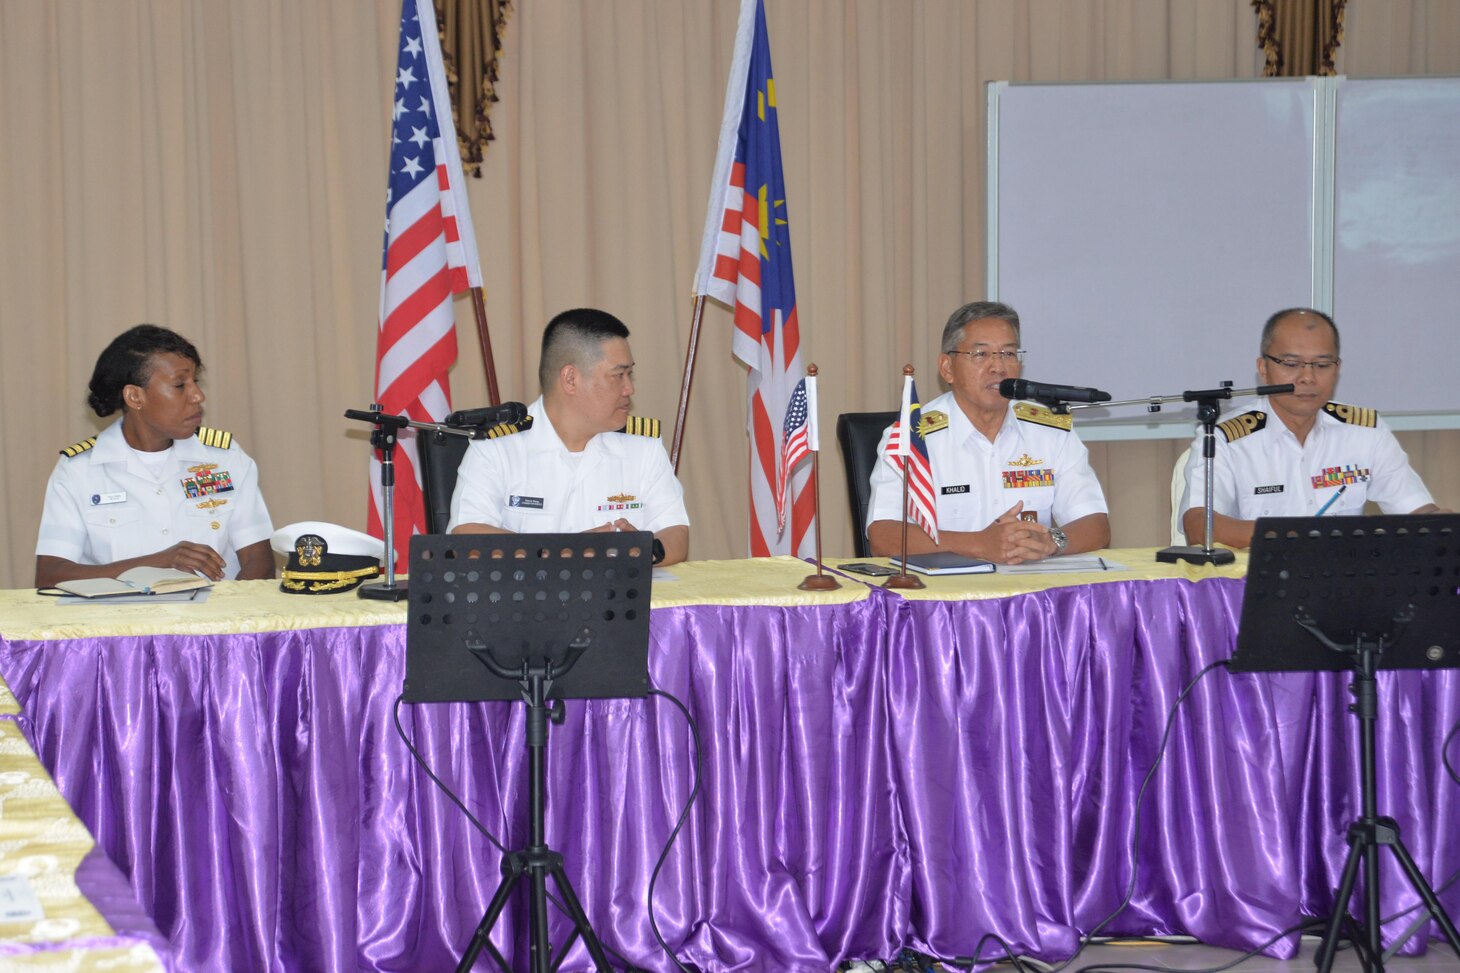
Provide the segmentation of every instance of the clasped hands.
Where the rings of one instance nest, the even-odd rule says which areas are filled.
[[[1046,526],[1034,521],[1020,520],[1024,501],[1020,501],[999,516],[982,532],[990,541],[995,556],[990,558],[998,563],[1016,564],[1044,559],[1056,553],[1059,548]]]

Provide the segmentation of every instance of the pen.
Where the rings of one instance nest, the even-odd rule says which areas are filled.
[[[1331,496],[1320,508],[1314,516],[1320,517],[1340,498],[1347,488],[1347,484],[1343,484],[1336,493]]]
[[[1099,561],[1102,571],[1109,571],[1108,567],[1101,556],[1096,559]]]

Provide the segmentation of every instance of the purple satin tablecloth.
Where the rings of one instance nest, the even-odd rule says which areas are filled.
[[[499,881],[499,854],[421,772],[396,734],[390,715],[404,676],[404,628],[388,626],[207,637],[165,636],[3,643],[0,671],[32,717],[35,750],[102,848],[128,874],[143,904],[173,941],[179,969],[202,971],[421,971],[453,968]],[[685,701],[699,720],[705,789],[661,876],[656,893],[658,925],[682,958],[707,970],[829,969],[845,956],[888,955],[906,930],[906,844],[901,835],[885,705],[885,613],[879,601],[829,607],[655,609],[650,654],[653,683]],[[600,939],[638,966],[671,969],[650,930],[645,898],[651,870],[693,783],[692,744],[683,716],[671,704],[647,700],[569,701],[565,724],[550,728],[548,830]],[[526,844],[524,708],[520,703],[403,705],[402,724],[436,771],[510,848]],[[512,959],[514,937],[525,957],[525,909],[510,912],[496,941]],[[590,968],[585,950],[576,944],[563,969]]]
[[[1136,581],[1064,588],[982,602],[897,601],[892,613],[890,691],[908,841],[913,853],[909,943],[936,956],[971,955],[983,933],[994,932],[1025,952],[1058,959],[1072,954],[1079,938],[1116,909],[1129,888],[1136,795],[1156,757],[1168,713],[1182,689],[1209,663],[1231,657],[1241,612],[1242,580]],[[1206,675],[1180,708],[1167,753],[1142,802],[1136,885],[1131,903],[1104,933],[1190,934],[1210,944],[1250,950],[1306,916],[1329,915],[1347,851],[1345,829],[1360,813],[1357,722],[1348,712],[1347,673],[1230,674],[1218,669]],[[1435,887],[1460,869],[1460,791],[1440,767],[1440,742],[1460,717],[1460,674],[1396,670],[1380,674],[1379,811],[1397,819],[1408,847]],[[1386,858],[1381,881],[1385,915],[1418,904],[1396,863]],[[1452,917],[1460,914],[1459,884],[1440,896]],[[1284,958],[1297,952],[1295,934],[1270,950]],[[1391,937],[1416,917],[1411,915],[1385,929]]]
[[[664,608],[652,613],[652,682],[689,704],[704,740],[704,792],[658,883],[657,922],[682,959],[708,971],[827,970],[846,958],[891,956],[903,943],[946,957],[969,953],[985,931],[1055,959],[1122,900],[1137,796],[1176,694],[1204,664],[1231,655],[1240,603],[1240,580],[1114,582],[976,602],[908,602],[880,590],[860,604],[806,608]],[[180,970],[414,971],[452,968],[497,884],[499,855],[416,767],[390,721],[404,672],[404,628],[389,626],[208,637],[165,636],[0,644],[0,671],[30,716],[36,753],[175,947]],[[1343,828],[1357,813],[1357,763],[1343,675],[1234,675],[1211,673],[1182,708],[1165,761],[1143,803],[1136,897],[1113,928],[1125,932],[1186,932],[1225,946],[1254,946],[1304,914],[1326,913],[1344,856]],[[568,703],[566,724],[550,729],[548,831],[602,940],[640,967],[671,969],[650,932],[645,898],[650,872],[692,783],[691,739],[678,710],[654,698]],[[1420,866],[1437,884],[1460,866],[1460,791],[1440,770],[1439,741],[1460,715],[1460,681],[1453,672],[1381,675],[1381,810],[1397,818]],[[438,772],[510,848],[526,843],[523,706],[504,704],[402,706],[402,724]],[[525,914],[517,909],[495,941],[520,964],[525,953]],[[1412,901],[1386,864],[1386,909]],[[563,969],[588,969],[587,954],[576,944]],[[1442,899],[1457,914],[1460,896],[1453,888]]]

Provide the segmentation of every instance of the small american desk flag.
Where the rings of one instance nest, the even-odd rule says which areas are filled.
[[[443,421],[451,411],[448,372],[456,360],[457,350],[452,295],[481,285],[481,275],[432,0],[403,0],[393,116],[377,351],[376,399],[387,413],[402,414],[419,421]],[[395,544],[398,563],[405,563],[411,535],[427,530],[415,436],[402,434],[396,454],[397,476],[394,498]],[[369,531],[374,536],[383,536],[383,497],[380,492],[379,457],[372,456]]]
[[[809,375],[798,382],[787,408],[783,429],[782,456],[776,494],[776,505],[778,532],[784,532],[786,519],[787,484],[792,471],[800,461],[819,449],[816,389],[816,376]]]
[[[901,477],[906,463],[908,487],[908,514],[936,544],[938,540],[936,505],[931,467],[925,439],[920,431],[921,421],[920,403],[912,375],[905,375],[899,421],[894,425],[883,457]]]

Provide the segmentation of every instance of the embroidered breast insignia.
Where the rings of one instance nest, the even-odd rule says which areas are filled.
[[[1019,457],[1010,461],[1007,465],[1015,467],[1030,467],[1037,466],[1044,462],[1042,459],[1034,459],[1026,452]]]
[[[196,504],[197,509],[209,510],[224,506],[230,501],[226,499],[214,497],[207,500],[202,501]]]
[[[1311,478],[1312,489],[1325,489],[1335,487],[1341,487],[1368,481],[1370,476],[1370,469],[1359,467],[1350,464],[1340,467],[1323,468],[1320,473]]]
[[[1020,420],[1067,431],[1073,430],[1073,417],[1069,415],[1059,415],[1046,408],[1025,402],[1017,402],[1014,407],[1015,416]]]
[[[629,416],[626,424],[622,431],[627,434],[655,438],[660,437],[661,424],[659,419],[655,418],[636,416]]]
[[[234,487],[231,478],[231,474],[227,470],[209,471],[197,473],[180,481],[188,498],[195,498],[233,491]]]
[[[643,501],[638,501],[635,495],[621,493],[607,497],[606,502],[597,506],[596,510],[600,513],[642,509],[644,505]]]
[[[1344,423],[1364,427],[1375,427],[1377,423],[1377,413],[1375,409],[1333,402],[1328,402],[1323,408],[1326,413]]]
[[[232,434],[226,431],[210,427],[202,426],[197,430],[197,437],[203,445],[220,449],[228,449],[231,444]]]
[[[93,436],[79,442],[64,448],[59,451],[60,455],[72,458],[94,447],[97,438]]]
[[[1002,472],[1003,485],[1004,489],[1018,489],[1036,487],[1052,487],[1055,483],[1055,474],[1052,468],[1040,468],[1038,469],[1026,469],[1006,470]]]
[[[1237,415],[1218,424],[1227,442],[1231,442],[1265,428],[1267,414],[1259,410],[1254,410]]]
[[[940,411],[934,410],[921,413],[919,422],[917,427],[918,435],[925,438],[929,435],[947,428],[949,424],[949,418],[947,414]]]

